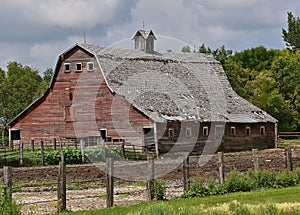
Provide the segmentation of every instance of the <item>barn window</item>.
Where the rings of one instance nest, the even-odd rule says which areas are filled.
[[[218,138],[222,138],[224,134],[224,126],[222,125],[216,125],[215,128],[215,137]]]
[[[169,138],[173,138],[175,136],[174,132],[174,128],[169,128],[168,133]]]
[[[246,127],[246,136],[249,137],[251,133],[250,128],[251,127]]]
[[[87,65],[87,71],[93,71],[94,69],[94,62],[88,62]]]
[[[208,136],[209,132],[209,128],[206,126],[207,127],[203,127],[203,136]]]
[[[82,71],[82,63],[76,63],[76,71]]]
[[[192,131],[190,127],[189,127],[187,128],[186,129],[186,137],[191,137],[192,135]]]
[[[107,129],[106,128],[102,128],[101,130],[100,128],[100,134],[102,139],[105,140],[106,140],[107,136]]]
[[[265,126],[261,126],[260,129],[260,133],[261,135],[265,135]]]
[[[70,72],[70,63],[64,63],[64,72],[67,72],[65,73]]]
[[[230,135],[233,136],[236,134],[236,129],[233,125],[230,129]]]

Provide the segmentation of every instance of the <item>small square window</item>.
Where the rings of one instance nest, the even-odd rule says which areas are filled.
[[[233,125],[230,129],[230,135],[233,136],[236,134],[236,129]]]
[[[250,127],[246,127],[246,136],[249,137],[251,132],[250,131]]]
[[[70,72],[70,63],[64,63],[64,72]]]
[[[261,135],[265,135],[265,126],[261,126],[260,129],[260,133]]]
[[[76,71],[82,71],[82,63],[76,63]]]
[[[203,136],[208,136],[209,131],[208,127],[203,127]]]
[[[94,62],[88,62],[87,65],[87,71],[93,71],[94,69]]]
[[[186,137],[191,137],[192,136],[192,132],[191,128],[186,128]]]
[[[169,138],[173,138],[174,136],[174,128],[169,128],[168,133]]]

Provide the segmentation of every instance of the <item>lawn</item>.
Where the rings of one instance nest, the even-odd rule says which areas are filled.
[[[72,212],[67,212],[62,214],[69,215],[92,215],[131,214],[144,214],[142,215],[151,214],[203,214],[300,214],[300,186],[277,189],[262,189],[257,191],[241,193],[241,192],[237,193],[199,198],[184,199],[179,198],[168,201],[160,202],[154,201],[130,206],[122,207],[117,206],[112,208],[86,211]],[[265,213],[267,211],[270,213]],[[255,210],[257,211],[250,211]]]

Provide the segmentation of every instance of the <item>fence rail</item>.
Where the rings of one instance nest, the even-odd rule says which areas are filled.
[[[220,152],[212,157],[210,163],[206,163],[217,173],[215,179],[219,179],[219,183],[224,183],[226,180],[226,173],[231,170],[236,168],[236,163],[231,159],[237,160],[238,155],[248,162],[246,169],[252,168],[253,170],[266,169],[262,164],[271,162],[262,156],[269,153],[254,150],[251,152],[244,152],[239,154],[231,153],[226,153]],[[74,168],[71,166],[67,166],[60,164],[57,170],[58,183],[57,185],[59,194],[56,199],[47,202],[55,202],[56,208],[60,211],[66,209],[69,201],[75,198],[67,197],[66,188],[66,183],[75,183],[68,181],[66,173],[66,168]],[[118,164],[114,164],[111,160],[102,164],[105,166],[104,175],[97,178],[97,182],[100,183],[100,179],[106,185],[107,191],[106,195],[102,194],[106,197],[107,208],[114,205],[114,195],[118,195],[114,191],[114,184],[117,181],[112,178],[114,171],[119,171]],[[147,179],[147,186],[137,192],[143,192],[145,200],[149,201],[153,199],[152,193],[153,189],[153,180],[156,174],[155,171],[160,170],[162,166],[155,166],[158,165],[169,165],[163,160],[160,161],[148,156],[145,168]],[[182,187],[182,191],[188,189],[191,175],[194,174],[191,171],[191,167],[196,164],[200,166],[199,161],[195,162],[195,158],[200,160],[201,156],[191,156],[183,160],[179,168],[182,168],[181,173],[177,170],[174,171],[182,175],[180,180],[184,180],[178,188]],[[279,162],[289,171],[293,170],[293,161],[296,167],[300,167],[299,162],[299,150],[295,150],[287,149],[283,150],[272,150],[271,152],[277,153],[283,159]],[[4,167],[3,170],[3,177],[5,178],[5,182],[4,186],[6,186],[9,191],[12,183],[12,177],[16,177],[17,174],[11,174],[11,168]],[[127,191],[123,192],[118,193],[123,194],[133,195],[134,191]],[[204,173],[206,166],[202,166],[197,171]],[[30,204],[38,204],[45,201],[37,201]],[[80,196],[81,199],[85,197]],[[35,180],[32,177],[31,180]]]
[[[296,138],[300,137],[300,132],[279,132],[278,135],[279,138]]]

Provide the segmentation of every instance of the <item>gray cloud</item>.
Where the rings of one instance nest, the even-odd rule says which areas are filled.
[[[57,56],[75,43],[81,43],[83,39],[83,28],[86,34],[87,42],[106,46],[125,38],[130,38],[115,45],[130,47],[132,43],[130,39],[136,30],[141,27],[144,20],[146,28],[151,28],[159,36],[169,36],[163,37],[157,43],[157,49],[161,51],[169,48],[175,50],[187,43],[197,47],[203,43],[213,48],[217,48],[224,44],[228,48],[235,50],[241,50],[261,45],[271,48],[284,48],[281,36],[281,28],[286,27],[287,11],[292,11],[297,16],[299,6],[297,1],[291,0],[282,1],[278,0],[254,1],[244,0],[161,0],[88,0],[50,0],[46,1],[34,0],[18,0],[1,2],[0,13],[0,25],[1,29],[0,40],[0,67],[5,68],[7,62],[14,60],[26,65],[31,65],[43,71],[48,67],[54,67]]]

